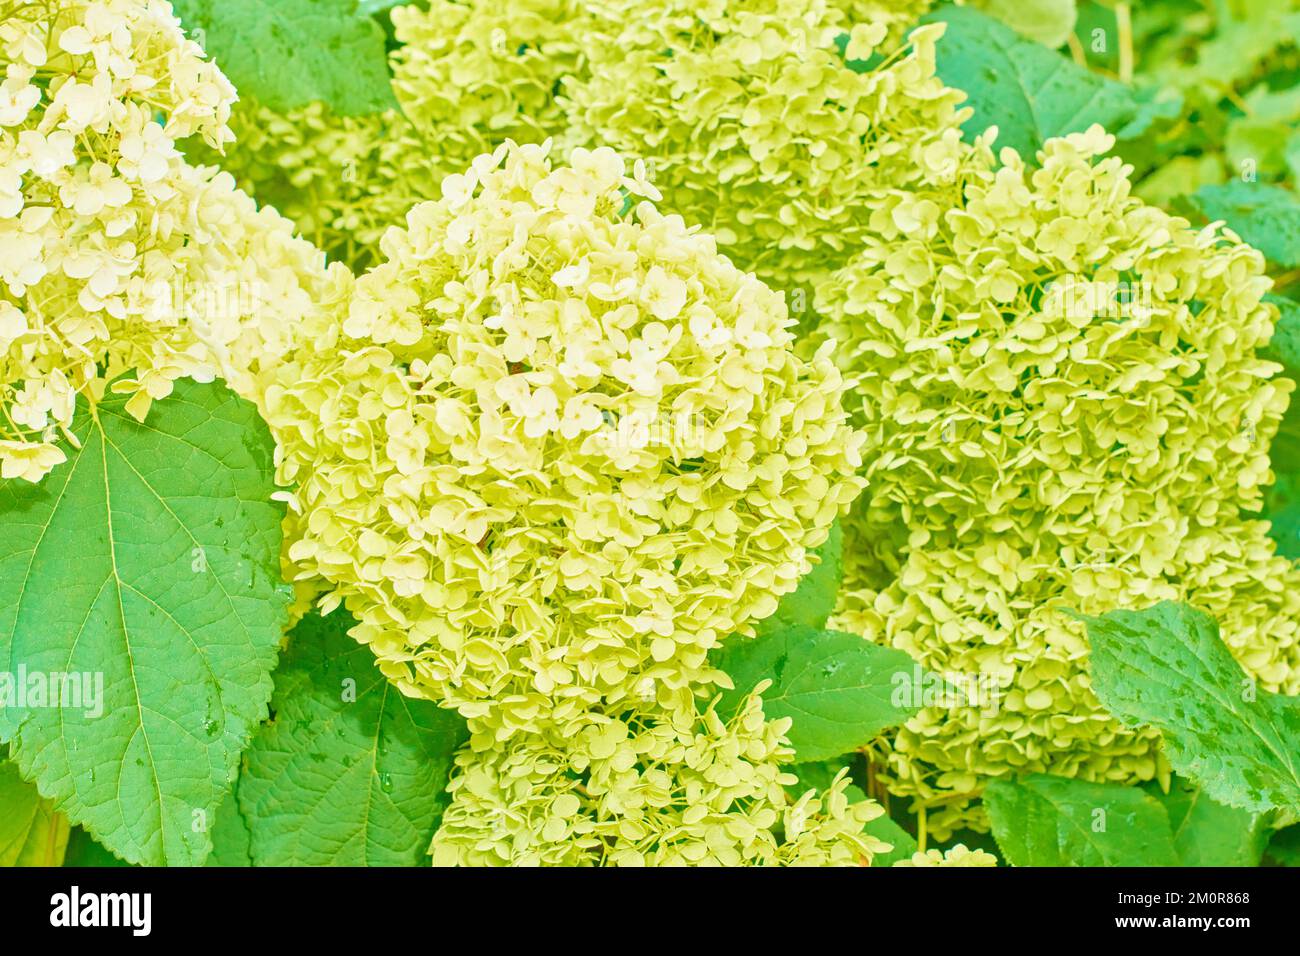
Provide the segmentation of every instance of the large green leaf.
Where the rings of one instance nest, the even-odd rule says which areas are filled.
[[[827,541],[812,553],[812,570],[801,579],[796,590],[782,598],[775,613],[755,625],[757,635],[780,632],[795,627],[824,628],[834,609],[843,572],[842,560],[843,536],[840,524],[837,520],[832,526]]]
[[[308,616],[293,632],[283,667],[277,673],[272,722],[254,739],[239,786],[239,805],[251,835],[251,856],[255,865],[336,865],[413,866],[423,861],[447,800],[445,793],[454,752],[468,737],[463,718],[430,702],[408,699],[381,676],[371,651],[346,635],[353,621],[341,610],[326,618]]]
[[[995,780],[985,789],[984,800],[995,836],[1005,859],[1014,866],[1173,866],[1178,864],[1167,815],[1160,803],[1139,788],[1112,784],[1100,784],[1034,773],[1017,780]]]
[[[67,818],[55,810],[52,802],[41,797],[34,785],[23,780],[12,763],[0,759],[0,867],[60,866],[62,862],[69,838],[69,824]]]
[[[1127,725],[1151,725],[1162,731],[1165,755],[1177,772],[1199,783],[1206,793],[1221,803],[1257,812],[1276,807],[1300,810],[1300,698],[1279,696],[1257,688],[1234,660],[1221,639],[1213,617],[1182,604],[1162,602],[1142,612],[1116,610],[1101,617],[1085,617],[1091,646],[1092,686],[1103,706]]]
[[[126,415],[121,397],[107,398],[92,412],[81,401],[72,427],[82,447],[39,484],[0,482],[0,674],[37,675],[36,686],[55,683],[61,674],[80,675],[81,700],[68,689],[60,708],[31,697],[0,709],[0,738],[11,742],[13,759],[69,817],[130,863],[196,865],[209,855],[208,822],[229,788],[240,753],[265,713],[289,595],[278,579],[282,507],[272,504],[272,442],[252,407],[219,385],[178,382],[174,395],[156,404],[144,425]]]
[[[1267,840],[1268,832],[1263,815],[1220,804],[1204,793],[1201,787],[1180,778],[1175,778],[1167,794],[1148,786],[1148,791],[1165,806],[1179,863],[1185,866],[1220,866],[1253,867],[1259,865]]]
[[[1134,123],[1143,123],[1144,106],[1127,86],[1092,73],[1061,54],[1023,36],[989,16],[968,8],[946,7],[927,16],[926,21],[945,21],[948,27],[937,49],[937,71],[945,84],[967,92],[974,114],[963,127],[969,135],[978,134],[994,124],[999,129],[996,147],[1009,146],[1030,159],[1048,138],[1085,130],[1096,122],[1115,133]]]
[[[323,101],[340,114],[375,113],[396,106],[389,76],[383,30],[355,0],[173,0],[173,6],[192,38],[197,40],[243,95],[282,111],[314,101]]]
[[[715,655],[715,664],[731,677],[736,687],[725,696],[722,706],[730,710],[762,680],[771,680],[771,686],[763,692],[764,710],[768,718],[791,717],[794,722],[788,736],[800,761],[826,760],[866,744],[883,730],[901,724],[920,709],[925,675],[905,652],[876,645],[859,636],[807,627],[797,627],[751,639],[731,638]]]
[[[1247,243],[1260,250],[1269,261],[1286,268],[1300,267],[1300,202],[1293,193],[1281,187],[1255,182],[1234,180],[1223,184],[1203,186],[1194,194],[1193,200],[1208,220],[1222,220]]]

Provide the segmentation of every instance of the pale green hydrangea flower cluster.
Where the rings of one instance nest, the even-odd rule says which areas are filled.
[[[199,47],[185,39],[169,5],[159,0],[102,0],[64,3],[0,2],[0,45],[4,49],[5,77],[0,89],[0,477],[37,481],[67,457],[58,442],[68,434],[78,393],[97,400],[111,381],[114,391],[131,396],[126,408],[139,419],[184,376],[209,381],[220,375],[248,396],[263,364],[293,346],[288,324],[270,317],[309,312],[346,278],[326,271],[323,255],[292,236],[290,223],[236,192],[230,176],[185,163],[176,142],[197,133],[213,148],[228,142],[232,88]]]
[[[319,316],[265,393],[266,414],[279,443],[279,478],[295,487],[286,528],[295,576],[325,592],[325,610],[344,602],[360,622],[352,635],[373,649],[386,676],[408,694],[437,700],[469,717],[472,737],[451,784],[452,800],[433,848],[435,863],[863,863],[881,846],[861,826],[882,810],[872,802],[848,805],[842,779],[823,796],[786,797],[787,721],[764,722],[757,694],[727,723],[699,700],[730,680],[707,664],[708,649],[771,612],[809,567],[808,555],[861,489],[859,443],[840,405],[842,379],[825,351],[808,362],[795,357],[782,298],[720,256],[712,238],[654,209],[655,188],[610,149],[574,150],[572,165],[552,168],[545,145],[507,144],[444,181],[442,200],[420,204],[381,241],[386,260],[361,277],[342,323]]]
[[[333,255],[361,268],[383,258],[376,241],[415,201],[437,199],[440,180],[506,140],[535,144],[554,137],[558,156],[603,145],[646,162],[649,175],[673,210],[716,235],[722,252],[787,293],[851,256],[886,195],[950,182],[956,156],[963,94],[945,87],[935,74],[934,49],[943,24],[919,28],[905,41],[901,32],[925,4],[859,1],[829,5],[823,0],[707,0],[530,0],[513,4],[435,0],[427,8],[399,7],[391,12],[398,44],[390,58],[400,110],[377,117],[338,118],[317,105],[282,116],[248,103],[237,111],[234,127],[241,138],[223,163],[262,200],[274,203]]]
[[[911,857],[894,863],[894,867],[997,867],[997,857],[988,852],[980,849],[970,849],[960,843],[945,851],[931,849],[914,853]]]
[[[218,165],[236,177],[239,186],[255,195],[260,204],[272,207],[292,221],[296,230],[333,259],[360,271],[376,262],[381,235],[401,219],[417,199],[435,197],[442,177],[456,170],[438,161],[438,153],[423,142],[407,119],[397,110],[362,116],[339,116],[319,102],[283,113],[245,99],[235,105],[230,124],[236,143],[219,151],[192,140],[185,148],[193,160]]]
[[[678,866],[865,865],[888,845],[863,832],[864,825],[884,812],[874,801],[848,802],[845,770],[820,795],[811,790],[792,800],[786,790],[798,781],[780,766],[793,758],[784,736],[791,719],[765,721],[757,692],[725,723],[715,710],[640,708],[615,716],[592,714],[577,733],[530,732],[501,743],[490,738],[461,752],[450,788],[453,798],[432,844],[433,865],[555,865]]]
[[[880,25],[886,29],[886,48],[892,50],[933,6],[932,0],[827,0],[828,8],[842,15],[844,22],[849,29],[858,25]]]
[[[230,123],[237,142],[220,152],[196,146],[195,156],[226,168],[263,203],[273,205],[330,256],[361,271],[382,259],[378,241],[389,227],[400,224],[415,202],[439,199],[442,178],[461,171],[475,158],[508,140],[539,143],[564,127],[554,93],[561,78],[580,69],[574,5],[560,0],[470,4],[436,0],[423,7],[398,7],[391,12],[397,46],[390,59],[394,91],[401,108],[374,115],[340,116],[319,102],[282,113],[249,100],[236,106]]]
[[[1114,140],[1098,128],[1048,142],[1033,167],[1007,149],[996,164],[986,137],[970,150],[949,197],[896,197],[896,232],[884,231],[818,291],[818,309],[851,388],[850,409],[865,431],[868,489],[849,524],[847,574],[837,626],[905,650],[933,670],[987,679],[1001,690],[959,708],[926,708],[883,748],[890,788],[930,808],[929,824],[939,835],[979,818],[967,806],[988,778],[1028,770],[1128,782],[1165,776],[1155,731],[1124,729],[1101,708],[1089,688],[1085,629],[1065,609],[1092,614],[1169,599],[1187,601],[1212,613],[1237,660],[1269,690],[1300,692],[1300,570],[1275,554],[1263,522],[1249,520],[1270,477],[1268,448],[1294,385],[1255,352],[1270,339],[1276,312],[1261,298],[1270,286],[1261,256],[1226,230],[1194,228],[1130,196],[1127,166],[1105,155]]]
[[[673,209],[717,235],[722,252],[783,290],[844,262],[871,235],[872,217],[887,197],[951,178],[963,112],[957,108],[964,94],[946,87],[935,74],[935,45],[944,30],[941,23],[916,29],[903,46],[888,47],[889,23],[877,20],[853,23],[820,0],[593,0],[587,2],[589,77],[563,86],[571,141],[603,143],[654,164],[654,180]],[[861,73],[849,68],[835,40],[850,31],[847,56],[862,63],[882,52],[882,61]]]
[[[677,705],[718,676],[705,659],[720,640],[769,614],[809,568],[808,556],[861,489],[859,443],[840,405],[841,377],[825,349],[808,361],[795,357],[782,298],[718,254],[713,238],[655,210],[653,188],[610,149],[576,150],[570,166],[551,169],[545,146],[509,144],[443,182],[444,199],[419,205],[382,241],[386,260],[360,279],[343,324],[324,323],[266,393],[267,415],[282,442],[281,482],[298,485],[288,551],[302,578],[322,581],[362,622],[353,635],[373,648],[389,678],[407,692],[444,701],[505,737],[582,719],[590,707],[640,700]]]

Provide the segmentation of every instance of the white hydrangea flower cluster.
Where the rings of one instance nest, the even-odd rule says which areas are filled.
[[[108,0],[50,3],[10,0],[0,3],[0,42],[6,66],[0,93],[0,476],[37,481],[66,458],[58,443],[71,423],[77,394],[98,398],[107,386],[131,396],[127,408],[139,418],[184,375],[205,381],[221,375],[249,395],[261,363],[293,345],[287,324],[272,318],[311,310],[347,278],[326,272],[322,255],[293,237],[288,222],[236,192],[230,176],[187,164],[176,147],[179,140],[197,134],[216,149],[232,138],[227,124],[235,91],[197,45],[185,39],[169,5],[161,0]]]

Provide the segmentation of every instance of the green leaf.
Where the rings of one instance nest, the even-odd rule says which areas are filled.
[[[1267,850],[1267,857],[1275,864],[1288,867],[1300,867],[1300,825],[1294,825],[1275,832]]]
[[[1091,646],[1092,687],[1103,706],[1126,725],[1151,725],[1162,731],[1165,756],[1177,772],[1199,783],[1206,793],[1221,803],[1257,812],[1276,807],[1300,811],[1300,698],[1279,696],[1259,689],[1234,660],[1220,638],[1217,623],[1208,615],[1182,604],[1163,602],[1143,611],[1113,611],[1101,617],[1085,617]]]
[[[1060,48],[1074,31],[1077,17],[1075,0],[979,0],[977,6],[986,13],[1010,27],[1023,36],[1052,49]]]
[[[283,667],[276,673],[275,718],[254,740],[239,787],[239,803],[251,832],[251,855],[256,866],[336,865],[411,866],[423,862],[447,801],[445,791],[455,750],[468,738],[463,718],[430,702],[407,699],[380,674],[371,650],[346,635],[353,621],[341,610],[328,617],[309,616],[293,632]]]
[[[61,866],[69,838],[69,824],[67,818],[55,810],[53,802],[42,798],[35,786],[22,779],[13,763],[0,760],[0,867],[40,867]]]
[[[1208,220],[1222,220],[1247,243],[1260,250],[1270,262],[1288,268],[1300,267],[1300,203],[1290,191],[1278,186],[1235,180],[1224,184],[1204,186],[1193,195],[1193,201]]]
[[[1291,559],[1300,558],[1300,399],[1293,397],[1269,449],[1272,469],[1276,475],[1275,482],[1266,488],[1262,517],[1270,521],[1269,535],[1278,543],[1277,553]],[[1284,296],[1269,294],[1264,297],[1279,309],[1279,317],[1269,344],[1262,356],[1283,365],[1283,375],[1300,382],[1300,304]]]
[[[751,639],[735,638],[723,643],[713,662],[731,677],[736,688],[725,695],[721,706],[730,712],[763,679],[773,683],[763,694],[764,710],[768,718],[791,717],[794,721],[788,737],[800,761],[816,761],[832,758],[867,744],[883,730],[903,723],[920,709],[918,681],[925,681],[920,667],[903,651],[882,647],[856,635],[800,627]]]
[[[251,831],[240,810],[239,801],[240,782],[238,779],[218,810],[211,831],[213,850],[206,862],[207,867],[247,867],[252,865],[251,846]]]
[[[63,862],[63,867],[98,868],[116,868],[132,866],[119,858],[97,841],[82,828],[73,826],[72,828]]]
[[[999,130],[996,146],[1009,146],[1030,160],[1047,139],[1083,130],[1098,122],[1114,133],[1139,117],[1143,108],[1128,87],[1094,74],[1062,55],[1022,36],[990,17],[972,9],[948,7],[924,17],[922,22],[943,21],[949,26],[937,49],[937,71],[946,84],[966,92],[975,111],[963,128],[971,137],[996,124]]]
[[[180,381],[171,397],[155,404],[146,424],[130,418],[119,395],[101,402],[93,415],[80,400],[72,428],[82,447],[39,484],[0,481],[0,677],[25,673],[38,689],[70,674],[62,700],[9,699],[19,706],[0,707],[0,738],[11,742],[11,756],[69,817],[130,863],[198,865],[211,849],[197,810],[210,818],[231,784],[240,753],[265,713],[289,595],[279,581],[282,507],[272,504],[272,441],[253,408],[221,386]]]
[[[1283,374],[1295,380],[1300,380],[1300,303],[1280,295],[1269,293],[1264,296],[1265,300],[1279,309],[1279,316],[1268,346],[1263,351],[1263,357],[1284,365]]]
[[[813,566],[811,571],[801,579],[796,590],[782,598],[776,611],[769,617],[757,623],[755,629],[758,635],[780,632],[795,627],[823,629],[834,610],[843,571],[842,560],[843,536],[840,524],[837,520],[832,526],[827,541],[812,553]]]
[[[383,29],[353,0],[174,0],[173,6],[188,31],[220,67],[241,94],[281,111],[321,100],[339,114],[350,115],[380,112],[398,105],[391,88]]]
[[[985,789],[984,800],[995,836],[1005,859],[1014,866],[1174,866],[1178,864],[1166,812],[1158,801],[1138,788],[1112,784],[1101,784],[1042,774],[1032,774],[1016,780],[995,780]]]
[[[1167,794],[1148,786],[1148,792],[1162,803],[1168,816],[1176,852],[1181,865],[1198,867],[1213,866],[1254,867],[1259,865],[1267,838],[1267,829],[1263,815],[1223,805],[1213,800],[1197,784],[1175,777]]]
[[[917,852],[918,846],[917,841],[896,822],[887,815],[882,815],[868,822],[864,829],[868,834],[891,844],[892,849],[886,853],[873,856],[871,863],[872,867],[891,867],[897,862],[909,859]]]

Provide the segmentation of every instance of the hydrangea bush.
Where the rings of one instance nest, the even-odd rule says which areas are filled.
[[[1257,354],[1274,327],[1261,256],[1230,233],[1197,229],[1131,196],[1123,161],[1105,155],[1114,141],[1096,128],[1048,142],[1030,168],[1014,153],[976,145],[940,216],[869,247],[818,289],[817,310],[851,386],[854,417],[867,431],[867,487],[850,528],[851,567],[842,594],[841,627],[904,649],[935,670],[994,675],[1004,689],[996,716],[975,700],[966,708],[927,709],[887,745],[893,790],[936,801],[935,829],[966,819],[960,795],[974,796],[988,776],[1037,770],[1126,783],[1166,775],[1156,731],[1120,727],[1089,689],[1085,628],[1065,611],[1092,613],[1164,600],[1184,600],[1214,613],[1237,660],[1268,689],[1300,693],[1296,569],[1275,554],[1264,524],[1250,519],[1270,478],[1268,447],[1294,386]]]
[[[530,0],[324,6],[285,0],[267,31],[241,5],[192,0],[0,1],[0,863],[215,865],[907,866],[1256,864],[1286,859],[1299,809],[1300,588],[1268,490],[1285,470],[1295,350],[1284,231],[1255,248],[1193,203],[1153,206],[1130,187],[1182,106],[1102,75],[1080,50],[1088,23],[991,1],[952,8],[911,0]],[[1132,73],[1132,29],[1115,26],[1121,73]],[[1096,830],[1099,806],[1131,825]]]

